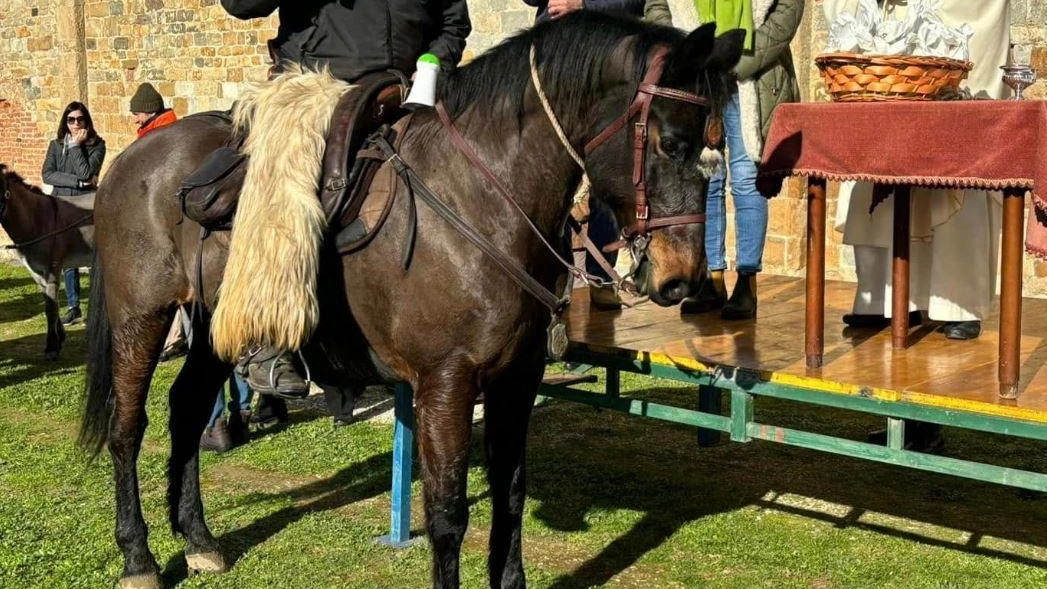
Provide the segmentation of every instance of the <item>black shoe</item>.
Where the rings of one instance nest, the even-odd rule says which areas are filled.
[[[299,373],[298,368],[294,361],[294,357],[288,352],[266,347],[253,354],[247,356],[241,363],[246,364],[247,382],[251,389],[262,395],[270,395],[287,399],[300,399],[306,397],[309,393],[309,384]]]
[[[845,314],[842,319],[845,324],[851,327],[860,328],[874,328],[881,329],[890,325],[891,319],[887,318],[883,315],[869,314]],[[920,311],[909,311],[909,325],[910,327],[922,324],[923,316]]]
[[[981,321],[961,321],[959,322],[945,322],[941,330],[948,339],[957,340],[968,340],[977,338],[980,334],[981,330]]]
[[[233,448],[233,443],[225,417],[218,418],[213,426],[207,427],[204,431],[200,441],[200,449],[206,451],[211,451],[219,453],[225,452]]]
[[[78,322],[82,319],[82,313],[79,307],[70,307],[61,320],[62,325],[72,325]]]
[[[281,398],[273,396],[262,396],[257,399],[254,409],[251,413],[249,419],[249,423],[252,428],[261,431],[272,428],[284,423],[288,422],[288,414],[286,402]]]
[[[905,420],[905,442],[903,449],[910,451],[931,454],[944,454],[945,447],[944,438],[941,432],[941,426],[933,423]],[[866,438],[869,443],[880,445],[887,445],[887,429],[881,429],[870,432]]]
[[[756,281],[756,273],[750,272],[739,272],[738,281],[733,292],[721,312],[721,318],[728,320],[736,320],[755,319],[757,310]]]
[[[696,296],[685,298],[681,303],[681,314],[698,314],[718,310],[722,310],[727,302],[726,290],[722,271],[712,271],[702,283]]]

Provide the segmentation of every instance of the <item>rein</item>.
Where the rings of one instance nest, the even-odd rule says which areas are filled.
[[[651,230],[681,224],[705,223],[706,213],[651,218],[646,193],[645,168],[645,154],[648,143],[647,127],[652,99],[657,96],[709,107],[709,100],[693,93],[656,85],[663,70],[668,49],[660,46],[654,53],[630,108],[587,144],[584,151],[587,156],[639,114],[639,121],[635,123],[633,184],[636,192],[636,223],[622,231],[633,251],[643,253]],[[548,340],[547,351],[552,358],[561,359],[567,348],[566,329],[561,318],[562,313],[570,301],[568,294],[558,297],[529,274],[523,266],[478,232],[436,195],[404,160],[381,133],[377,133],[368,140],[379,149],[408,188],[411,195],[418,194],[424,202],[496,263],[515,283],[548,308],[552,316],[547,332]],[[435,109],[453,144],[492,185],[495,189],[524,219],[528,227],[545,247],[570,274],[589,284],[605,285],[605,281],[582,271],[566,261],[514,199],[511,193],[480,158],[453,124],[442,102],[437,102]],[[561,142],[583,172],[582,190],[588,189],[588,181],[583,160],[570,144],[541,87],[532,44],[530,57],[533,83],[548,118]],[[706,143],[711,142],[710,125],[707,119]],[[619,289],[624,279],[618,278],[614,284]]]

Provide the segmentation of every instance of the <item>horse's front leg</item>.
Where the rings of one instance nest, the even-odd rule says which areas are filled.
[[[489,579],[492,589],[522,589],[526,587],[521,548],[522,520],[526,493],[525,466],[527,432],[532,409],[544,368],[541,356],[521,361],[501,375],[484,392],[484,445],[486,464],[492,499],[492,524],[489,542]],[[542,346],[534,346],[535,350],[543,350]]]
[[[465,366],[457,359],[450,359],[434,372],[420,379],[417,395],[418,436],[423,480],[427,530],[432,551],[432,569],[433,587],[437,589],[456,589],[460,588],[459,567],[461,546],[468,523],[468,507],[466,487],[473,406],[478,393],[475,382],[475,367]]]
[[[229,569],[219,546],[205,522],[199,483],[199,444],[202,433],[213,410],[219,389],[230,374],[232,368],[215,357],[209,345],[207,325],[198,325],[193,328],[196,334],[186,360],[169,392],[171,445],[171,455],[168,466],[168,507],[171,526],[174,533],[183,535],[187,543],[185,551],[188,568],[193,571],[224,572]]]
[[[125,559],[121,585],[126,589],[149,589],[161,587],[158,564],[148,548],[148,531],[141,509],[137,469],[137,460],[148,419],[145,410],[145,404],[151,379],[166,330],[167,316],[160,314],[130,316],[113,328],[112,344],[113,394],[114,407],[109,429],[109,450],[112,457],[115,479],[117,512],[116,539]]]

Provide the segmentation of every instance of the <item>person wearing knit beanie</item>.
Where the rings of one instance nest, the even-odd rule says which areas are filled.
[[[152,131],[175,122],[177,118],[174,111],[165,108],[162,96],[151,83],[146,82],[139,85],[135,93],[130,100],[130,109],[135,123],[139,125],[138,134],[139,138]]]
[[[163,98],[155,88],[149,82],[140,84],[130,102],[130,112],[135,113],[154,114],[164,110]]]

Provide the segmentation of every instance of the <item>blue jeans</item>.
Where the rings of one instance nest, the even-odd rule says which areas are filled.
[[[67,304],[68,308],[74,308],[79,307],[80,289],[79,275],[78,268],[69,268],[64,270],[63,274],[66,292]]]
[[[736,267],[739,272],[758,272],[762,270],[762,258],[768,223],[768,200],[757,191],[755,182],[757,173],[756,163],[748,156],[743,141],[738,93],[735,93],[727,104],[724,114],[724,129],[726,140],[731,192],[735,207],[736,243]],[[710,179],[707,200],[707,221],[705,235],[705,243],[709,271],[727,269],[725,241],[726,225],[725,183],[727,170],[722,169]]]
[[[618,231],[613,213],[608,206],[591,197],[589,203],[590,209],[588,223],[588,237],[599,250],[618,239]],[[607,273],[592,256],[586,252],[586,272],[605,279],[610,279]],[[603,254],[610,266],[614,267],[617,261],[618,251]]]
[[[250,404],[252,392],[240,375],[234,372],[229,381],[229,394],[228,409],[231,414],[250,409]],[[219,391],[213,411],[208,423],[207,427],[213,427],[218,418],[222,416],[225,411],[226,405],[226,388],[223,384]]]

